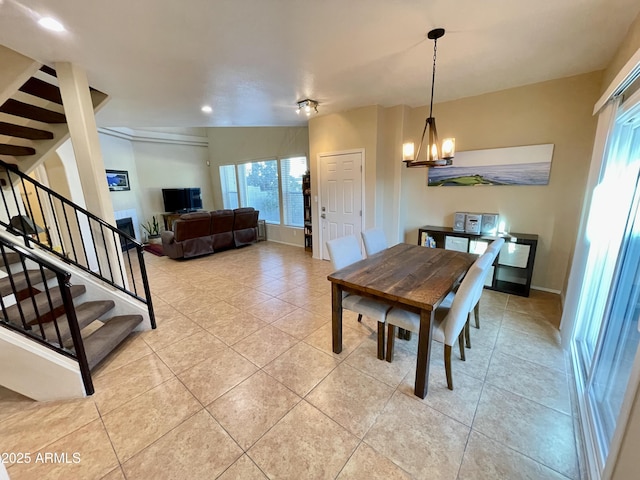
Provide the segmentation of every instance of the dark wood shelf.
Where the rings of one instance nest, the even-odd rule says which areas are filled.
[[[306,173],[302,178],[302,185],[304,208],[304,242],[305,250],[312,251],[312,213],[311,190],[310,174]]]
[[[490,280],[490,285],[485,285],[486,288],[506,293],[522,296],[529,296],[538,236],[534,234],[510,233],[510,234],[499,235],[505,238],[505,243],[494,264]],[[436,248],[446,248],[448,243],[449,249],[458,249],[473,253],[472,246],[472,241],[489,243],[498,237],[490,235],[470,233],[454,230],[450,227],[430,226],[424,226],[419,229],[418,236],[418,245],[427,245],[425,236],[430,237],[435,243]]]

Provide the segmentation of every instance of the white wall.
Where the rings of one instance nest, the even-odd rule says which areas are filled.
[[[163,209],[162,188],[196,187],[201,188],[204,210],[214,210],[213,191],[209,173],[208,140],[202,128],[164,128],[142,129],[100,129],[100,140],[106,169],[124,170],[128,172],[131,191],[110,191],[114,212],[136,210],[139,222],[135,227],[141,239],[140,223],[145,223],[155,216],[161,225]]]

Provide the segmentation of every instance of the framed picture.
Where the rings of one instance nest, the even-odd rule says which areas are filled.
[[[130,190],[130,187],[128,173],[127,171],[117,170],[106,170],[106,177],[108,186],[110,191],[123,191]]]

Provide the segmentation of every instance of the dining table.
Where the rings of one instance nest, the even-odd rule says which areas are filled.
[[[334,353],[339,354],[342,350],[342,306],[343,292],[373,298],[384,302],[393,307],[404,309],[420,315],[420,325],[418,335],[418,349],[416,362],[415,395],[423,399],[427,395],[432,332],[436,310],[448,293],[455,289],[479,255],[464,252],[400,243],[334,272],[328,276],[332,289],[332,345]]]

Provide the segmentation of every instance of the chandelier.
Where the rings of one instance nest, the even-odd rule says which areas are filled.
[[[442,28],[437,28],[428,32],[427,36],[430,40],[434,40],[433,60],[433,64],[429,112],[418,148],[414,156],[414,146],[413,142],[408,142],[403,145],[403,161],[407,167],[437,167],[451,165],[455,152],[455,138],[447,138],[443,140],[442,144],[439,143],[435,119],[433,116],[433,103],[436,65],[437,40],[445,35],[445,30]],[[425,145],[426,157],[423,161],[419,159],[420,154],[423,149],[423,145],[426,134],[428,143]]]

